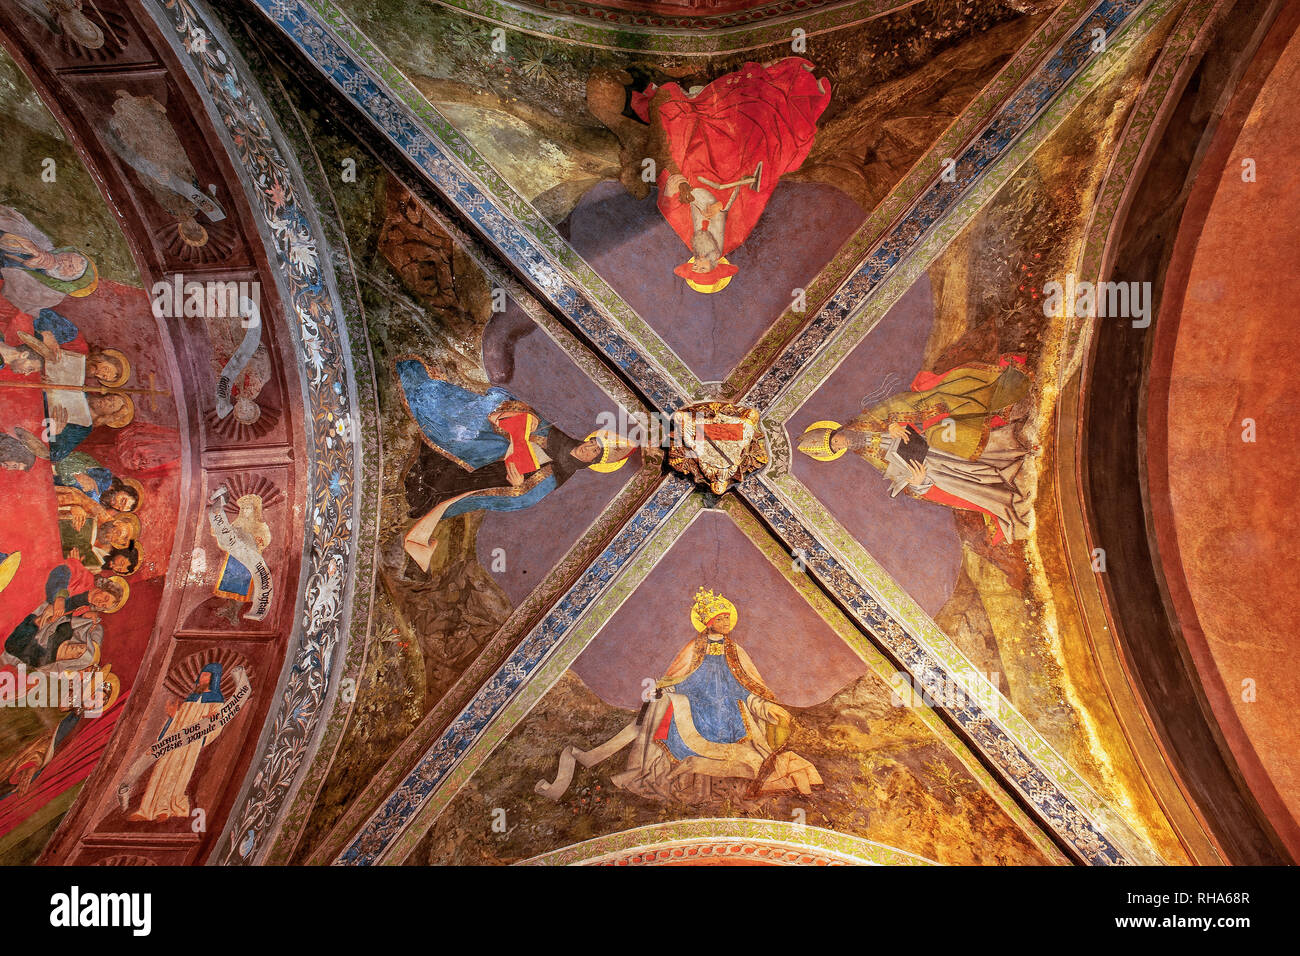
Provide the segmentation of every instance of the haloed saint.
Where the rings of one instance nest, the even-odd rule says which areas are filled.
[[[818,120],[831,101],[830,81],[816,76],[813,63],[795,56],[767,64],[752,62],[703,86],[685,90],[676,82],[637,84],[630,72],[603,69],[593,72],[587,83],[588,109],[620,138],[624,166],[619,181],[638,199],[648,196],[649,186],[642,178],[645,158],[655,163],[658,209],[691,253],[688,260],[673,269],[693,291],[712,294],[725,288],[739,269],[725,257],[744,242],[759,220],[782,176],[801,167],[813,146]]]
[[[1024,467],[1029,451],[1017,437],[1015,425],[1006,417],[1014,406],[1029,394],[1032,383],[1021,356],[1005,356],[996,363],[969,363],[940,374],[919,372],[909,389],[887,397],[846,422],[818,421],[807,428],[799,440],[798,451],[820,462],[833,462],[851,451],[882,474],[893,498],[901,493],[942,506],[981,513],[991,522],[992,544],[1023,538],[1028,533],[1032,504]]]
[[[650,799],[699,801],[711,797],[715,783],[741,783],[739,795],[747,799],[793,790],[806,795],[824,783],[816,767],[789,746],[795,723],[790,712],[777,701],[745,649],[732,637],[740,618],[736,606],[724,596],[700,586],[688,614],[696,635],[682,646],[636,718],[614,737],[587,751],[570,746],[561,751],[556,781],[538,781],[534,791],[557,801],[568,788],[577,762],[589,768],[627,749],[626,769],[611,776],[613,785]]]
[[[440,520],[478,510],[510,512],[525,509],[544,499],[583,469],[606,474],[621,468],[637,445],[609,431],[596,430],[581,438],[569,435],[505,389],[495,385],[481,394],[452,383],[421,358],[407,357],[396,360],[395,373],[407,411],[418,424],[423,442],[405,474],[404,484],[409,516],[417,520],[404,539],[405,551],[426,573],[437,546],[434,536]]]

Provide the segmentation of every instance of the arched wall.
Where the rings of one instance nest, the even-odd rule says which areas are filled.
[[[1209,707],[1246,784],[1294,854],[1300,805],[1300,776],[1290,756],[1300,681],[1294,667],[1300,601],[1283,564],[1293,533],[1284,516],[1295,507],[1290,479],[1300,465],[1300,454],[1290,437],[1299,409],[1294,371],[1300,354],[1294,335],[1294,251],[1300,238],[1295,197],[1300,183],[1293,162],[1300,131],[1287,97],[1300,79],[1300,38],[1282,33],[1271,37],[1231,106],[1192,191],[1179,231],[1154,346],[1147,411],[1151,515],[1170,599]]]
[[[309,203],[258,107],[258,94],[197,5],[99,0],[94,11],[110,29],[107,44],[87,52],[21,6],[0,9],[0,37],[43,96],[119,218],[147,292],[157,284],[243,282],[260,297],[260,323],[240,321],[223,336],[207,317],[179,314],[158,317],[171,349],[187,422],[182,504],[165,594],[134,691],[98,764],[45,850],[42,862],[91,864],[127,853],[158,864],[198,863],[225,852],[241,863],[257,855],[315,738],[315,712],[325,703],[328,671],[344,630],[355,462],[349,419],[353,398],[339,310]],[[224,704],[210,715],[220,722],[184,775],[175,767],[177,745],[159,739],[184,730],[186,699],[197,667],[216,660],[225,664]],[[135,162],[108,121],[121,90],[145,104],[160,127],[134,129],[147,152],[150,135],[180,142],[183,156]],[[199,216],[207,241],[180,242],[178,205],[164,167],[192,168],[195,185],[216,199],[218,216]],[[242,537],[253,580],[248,601],[221,591],[227,561]],[[236,379],[230,393],[241,414],[222,413],[217,381],[227,359]],[[169,789],[185,796],[166,819],[150,813]],[[231,814],[240,820],[240,839],[221,839]],[[240,344],[256,348],[241,366]]]

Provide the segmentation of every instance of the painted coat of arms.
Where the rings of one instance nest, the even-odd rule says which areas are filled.
[[[692,405],[673,413],[672,441],[667,456],[669,466],[708,485],[715,494],[724,494],[731,483],[740,481],[746,475],[763,467],[769,461],[757,410],[725,402],[714,401]]]

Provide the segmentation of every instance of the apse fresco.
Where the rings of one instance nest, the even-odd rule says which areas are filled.
[[[11,59],[0,56],[5,82],[0,97],[10,173],[0,191],[0,320],[4,328],[0,392],[5,515],[0,521],[0,628],[5,635],[0,687],[5,706],[0,714],[0,859],[9,864],[35,860],[99,759],[133,689],[164,591],[178,509],[181,440],[169,354],[115,221],[58,126]],[[56,179],[48,184],[13,171],[46,156]]]

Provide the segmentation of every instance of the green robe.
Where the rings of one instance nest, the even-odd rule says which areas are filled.
[[[914,426],[923,436],[931,449],[969,460],[980,457],[989,439],[991,415],[1005,410],[1029,393],[1031,379],[1016,364],[1005,367],[988,363],[971,363],[951,370],[939,376],[918,375],[918,380],[929,379],[925,390],[901,392],[873,406],[847,423],[843,430],[864,433],[874,438],[869,447],[879,450],[879,438],[895,423]],[[879,471],[885,468],[883,454],[863,454]]]
[[[896,394],[852,419],[842,430],[860,433],[867,441],[854,447],[853,451],[879,471],[890,483],[891,496],[901,493],[951,507],[980,511],[997,523],[996,541],[1021,538],[1027,535],[1032,508],[1021,470],[1028,452],[1015,440],[1013,429],[1004,423],[993,424],[992,418],[1028,394],[1032,381],[1018,366],[972,363],[936,376],[923,372],[914,383],[926,388]],[[929,447],[924,461],[926,476],[919,485],[913,485],[910,473],[886,457],[896,442],[887,432],[891,423],[909,425],[924,436]]]

